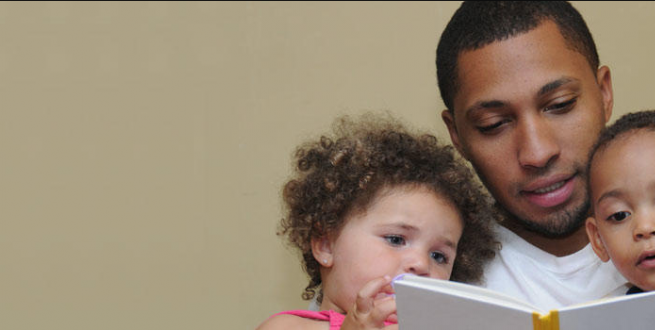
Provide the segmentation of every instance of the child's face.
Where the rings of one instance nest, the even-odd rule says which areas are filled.
[[[402,273],[409,273],[441,279],[449,279],[456,255],[457,245],[463,230],[463,223],[458,211],[449,201],[424,188],[394,188],[383,192],[366,211],[347,218],[346,222],[339,235],[335,239],[324,240],[321,256],[315,252],[318,262],[328,261],[327,266],[322,269],[323,290],[324,294],[322,309],[327,308],[344,311],[352,306],[359,291],[368,282],[386,275],[393,277]]]
[[[591,196],[595,215],[587,220],[586,229],[595,251],[604,262],[610,258],[619,271],[633,284],[647,291],[655,290],[655,132],[639,130],[618,137],[597,154],[594,158],[590,175]]]

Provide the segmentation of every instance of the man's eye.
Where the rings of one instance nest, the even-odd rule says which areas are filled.
[[[402,236],[392,235],[387,235],[389,236],[385,236],[385,240],[391,244],[392,245],[400,246],[405,244],[405,240]]]
[[[499,121],[489,125],[479,126],[477,126],[478,131],[484,134],[491,134],[493,133],[499,128],[503,125],[509,122],[508,120],[501,120]]]
[[[608,217],[607,220],[609,220],[619,222],[625,219],[631,215],[629,212],[625,211],[619,211],[621,212],[617,212]]]
[[[483,126],[479,126],[478,129],[480,132],[485,133],[490,131],[494,129],[499,127],[502,123],[503,122],[498,122],[491,125]]]
[[[549,106],[544,109],[546,111],[565,111],[570,109],[574,106],[577,101],[577,98],[574,98],[567,101],[560,103],[554,104]]]
[[[430,257],[436,261],[436,262],[440,264],[444,264],[448,262],[448,260],[446,256],[443,253],[436,251],[433,252],[432,251]]]

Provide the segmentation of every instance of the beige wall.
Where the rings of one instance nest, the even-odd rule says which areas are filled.
[[[438,36],[459,3],[0,3],[0,329],[250,329],[276,311],[307,306],[299,297],[306,282],[295,257],[274,234],[280,214],[279,189],[289,172],[290,158],[295,144],[326,129],[337,114],[356,113],[366,109],[389,109],[412,125],[446,136],[438,114],[442,106],[436,88],[433,57]],[[612,68],[616,103],[613,119],[628,111],[655,107],[654,76],[655,3],[576,3],[596,37],[602,62]]]

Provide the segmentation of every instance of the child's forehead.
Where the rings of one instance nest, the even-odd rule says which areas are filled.
[[[382,187],[374,196],[367,208],[369,208],[387,198],[400,195],[413,194],[415,193],[431,195],[437,199],[450,203],[451,202],[449,198],[435,187],[431,186],[426,183],[402,183],[404,184],[389,185]]]
[[[637,128],[624,132],[623,132],[615,137],[597,150],[595,155],[591,160],[592,167],[596,167],[600,164],[610,161],[616,161],[612,159],[624,153],[626,149],[631,148],[636,144],[648,143],[652,142],[655,143],[655,130],[648,128]]]
[[[359,216],[363,216],[368,212],[385,204],[392,198],[396,198],[409,195],[420,194],[428,195],[442,202],[455,208],[455,205],[446,194],[440,192],[437,188],[425,183],[403,183],[391,185],[386,185],[381,187],[373,194],[371,199],[365,204],[353,209],[349,212],[348,217]]]
[[[611,140],[596,152],[590,165],[589,182],[590,195],[595,205],[599,201],[600,197],[615,191],[621,191],[623,194],[636,191],[653,176],[651,163],[655,163],[655,130],[639,128],[625,132]]]

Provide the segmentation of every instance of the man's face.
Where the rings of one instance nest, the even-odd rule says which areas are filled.
[[[443,118],[448,127],[453,143],[464,157],[468,159],[497,201],[528,229],[550,238],[569,234],[580,228],[586,217],[588,197],[585,181],[585,171],[588,152],[610,116],[612,107],[612,91],[609,71],[605,66],[594,73],[584,56],[567,46],[556,25],[547,20],[535,29],[503,41],[493,43],[479,49],[462,53],[458,59],[458,76],[460,84],[454,99],[454,115],[444,110]]]

